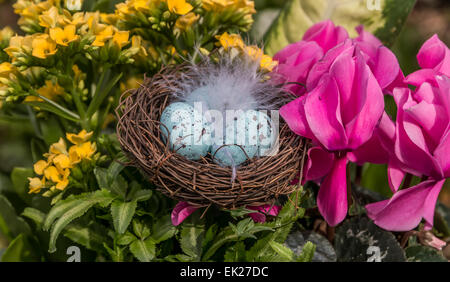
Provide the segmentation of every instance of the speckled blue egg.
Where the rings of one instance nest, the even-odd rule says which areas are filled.
[[[219,164],[225,166],[238,166],[247,160],[257,156],[264,156],[266,152],[270,149],[275,139],[275,134],[273,134],[270,119],[266,113],[253,110],[249,110],[244,113],[246,114],[241,115],[232,123],[226,124],[224,142],[221,144],[214,144],[211,148],[211,152],[214,156],[214,160]],[[221,147],[223,143],[228,145]]]
[[[189,104],[181,102],[176,102],[169,105],[163,112],[160,119],[161,124],[160,126],[163,141],[167,143],[168,136],[170,135],[169,145],[172,150],[185,157],[190,160],[197,160],[206,155],[210,149],[210,128],[203,122],[202,114],[197,111]]]

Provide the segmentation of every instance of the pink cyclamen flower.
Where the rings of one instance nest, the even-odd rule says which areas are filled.
[[[262,223],[266,221],[266,215],[277,216],[281,208],[282,207],[275,205],[264,205],[260,206],[247,206],[247,209],[254,210],[258,212],[248,214],[253,220],[255,222],[260,222]],[[186,202],[180,201],[174,208],[171,215],[172,225],[177,226],[182,223],[185,219],[198,209],[198,208],[192,206]]]
[[[276,216],[279,212],[281,209],[281,207],[276,205],[272,205],[266,204],[267,205],[259,206],[247,206],[246,208],[250,210],[254,210],[258,212],[247,214],[254,220],[252,221],[257,222],[264,223],[266,220],[266,215]]]
[[[395,133],[393,153],[396,158],[391,158],[388,171],[390,179],[391,188],[395,193],[391,199],[367,205],[368,216],[373,219],[376,224],[385,229],[395,231],[406,231],[415,228],[424,218],[426,230],[432,229],[434,212],[438,196],[446,178],[450,178],[450,79],[444,75],[439,75],[432,78],[422,79],[423,83],[417,87],[414,92],[407,88],[398,88],[394,90],[394,95],[398,108],[395,126]],[[426,177],[427,180],[415,186],[403,190],[397,191],[406,172],[417,176]],[[415,81],[419,77],[417,73],[413,73]],[[425,75],[429,74],[421,72]]]
[[[321,182],[317,202],[319,210],[329,225],[334,226],[345,218],[347,211],[347,184],[346,169],[349,153],[364,145],[371,137],[383,113],[384,107],[384,99],[381,87],[367,63],[365,56],[360,49],[352,45],[349,40],[331,50],[328,54],[333,52],[331,60],[327,61],[327,72],[323,72],[317,86],[295,100],[287,104],[280,109],[280,113],[293,132],[312,140],[314,146],[308,151],[308,159],[305,176],[305,180],[316,180]]]
[[[359,35],[356,39],[350,39],[347,31],[343,28],[335,25],[329,20],[314,24],[306,33],[301,41],[289,45],[274,55],[274,60],[278,61],[277,73],[280,75],[279,81],[287,83],[284,87],[299,96],[312,89],[316,86],[323,74],[327,73],[334,60],[343,52],[355,52],[351,49],[357,48],[362,54],[368,66],[369,66],[384,92],[391,93],[394,87],[401,85],[404,77],[397,60],[394,54],[387,48],[373,35],[363,30],[362,25],[356,28]]]

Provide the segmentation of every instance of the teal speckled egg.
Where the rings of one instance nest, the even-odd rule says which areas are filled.
[[[253,110],[248,110],[244,114],[238,115],[233,121],[226,124],[225,131],[224,142],[221,144],[214,144],[211,151],[214,156],[215,163],[225,166],[237,166],[257,155],[259,147],[265,139],[270,137],[269,130],[270,124],[267,124],[268,118],[266,114]],[[222,146],[222,144],[227,144],[226,146]]]
[[[161,116],[160,120],[161,124],[160,126],[163,141],[167,144],[167,139],[170,134],[169,146],[172,150],[185,157],[190,160],[197,160],[206,155],[210,149],[211,139],[211,135],[209,127],[204,123],[202,114],[197,111],[189,104],[181,102],[175,102],[166,107]]]

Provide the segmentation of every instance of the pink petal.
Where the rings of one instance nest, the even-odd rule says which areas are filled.
[[[435,34],[423,44],[417,55],[417,59],[420,66],[423,68],[435,69],[437,71],[450,77],[450,51],[448,47],[442,42],[436,34]]]
[[[375,36],[371,33],[364,30],[364,26],[362,25],[360,25],[355,28],[357,32],[359,35],[355,40],[360,43],[364,43],[368,45],[372,46],[375,48],[377,48],[382,45],[382,42]]]
[[[338,56],[344,56],[347,54],[351,56],[354,52],[355,49],[353,45],[351,40],[347,40],[333,48],[326,53],[323,58],[314,65],[309,72],[308,77],[306,83],[307,89],[311,89],[315,88],[320,80],[324,74],[328,72],[331,66]]]
[[[390,154],[381,144],[378,136],[374,132],[374,135],[365,143],[356,149],[348,153],[348,157],[350,161],[359,164],[357,165],[362,165],[367,162],[377,164],[384,164],[388,163]]]
[[[394,96],[398,102],[396,135],[395,150],[396,157],[410,169],[416,171],[417,176],[423,174],[438,179],[442,179],[442,171],[434,158],[432,157],[427,148],[425,138],[422,133],[419,126],[416,125],[410,118],[405,120],[404,108],[408,108],[408,104],[415,104],[411,99],[411,95],[409,89],[401,89],[397,88],[394,92]]]
[[[390,188],[393,193],[397,192],[404,178],[406,173],[402,170],[397,161],[393,160],[388,165],[388,180]]]
[[[447,127],[449,122],[446,110],[441,106],[436,104],[432,104],[425,101],[421,101],[420,103],[405,110],[405,114],[414,119],[416,123],[420,128],[422,132],[426,134],[427,145],[428,149],[432,152],[439,143],[441,138],[444,131]]]
[[[443,137],[440,143],[434,152],[434,156],[441,167],[444,173],[444,178],[449,178],[450,176],[450,131],[449,129]]]
[[[382,89],[388,88],[398,77],[403,78],[403,73],[402,73],[397,59],[393,52],[383,46],[377,49],[376,56],[370,60],[368,64]]]
[[[439,74],[440,73],[432,69],[421,69],[411,74],[406,77],[404,82],[406,83],[417,87],[426,82],[427,82],[433,85],[436,85],[436,78]]]
[[[306,169],[306,180],[318,180],[324,177],[328,173],[329,173],[331,169],[334,162],[334,154],[328,152],[324,150],[321,147],[317,146],[309,149],[308,152],[308,159]]]
[[[428,223],[433,220],[430,218],[430,214],[434,209],[437,197],[436,193],[438,194],[443,184],[444,180],[438,181],[430,180],[421,183],[413,187],[396,192],[391,199],[367,205],[368,216],[379,226],[384,229],[392,231],[408,231],[416,227],[420,222],[422,218],[425,218]]]
[[[311,130],[318,142],[324,146],[328,150],[332,151],[337,150],[346,149],[347,145],[347,137],[345,133],[341,118],[340,109],[339,93],[335,81],[326,75],[322,82],[316,88],[306,95],[304,110],[306,115],[306,119]]]
[[[273,205],[265,204],[267,205],[259,206],[248,206],[246,207],[247,209],[259,211],[260,212],[252,213],[247,214],[256,222],[260,222],[262,223],[266,221],[266,215],[277,216],[280,210],[281,210],[281,206]]]
[[[325,54],[329,50],[345,40],[349,38],[347,31],[341,27],[336,27],[330,19],[325,21],[321,22],[314,25],[307,30],[304,35],[303,38],[304,41],[315,41],[318,45],[322,47]]]
[[[178,202],[176,206],[174,208],[171,215],[172,225],[177,226],[183,222],[190,215],[197,210],[197,208],[192,206],[186,202]]]
[[[345,124],[345,130],[348,137],[348,148],[353,149],[357,148],[369,140],[373,134],[373,132],[380,120],[384,111],[384,97],[378,83],[361,56],[357,56],[354,83],[352,91],[352,103],[347,107],[343,107],[341,111],[349,111],[349,109],[353,109],[357,114],[353,119]]]
[[[311,68],[323,55],[322,48],[315,42],[300,41],[289,45],[283,49],[274,56],[274,60],[280,61],[275,72],[282,77],[282,82],[294,82],[306,84],[306,79]],[[296,84],[286,84],[284,88],[299,96],[305,92],[305,88],[303,86]]]
[[[292,101],[285,105],[280,108],[280,114],[286,122],[291,130],[295,133],[299,135],[311,139],[315,139],[314,135],[311,130],[306,119],[306,116],[304,108],[304,103],[305,95]]]
[[[332,169],[321,184],[318,195],[317,200],[318,207],[320,212],[326,221],[330,226],[334,226],[341,222],[346,217],[347,211],[347,181],[346,172],[347,158],[345,156],[340,158],[335,159]]]

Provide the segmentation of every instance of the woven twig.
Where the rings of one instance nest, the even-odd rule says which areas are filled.
[[[292,133],[286,124],[280,121],[279,144],[279,152],[274,156],[254,158],[241,165],[237,169],[235,181],[231,184],[232,172],[231,167],[222,167],[213,162],[210,154],[197,161],[191,161],[171,150],[162,140],[159,120],[163,110],[172,102],[173,96],[171,91],[176,88],[180,75],[189,76],[189,68],[182,65],[165,68],[151,78],[146,78],[140,88],[123,94],[116,112],[118,118],[117,133],[120,144],[134,165],[142,170],[163,194],[174,199],[187,202],[196,207],[207,207],[212,204],[227,209],[250,205],[255,206],[274,202],[278,196],[292,193],[297,187],[289,184],[299,175],[304,158],[303,150],[305,145],[302,138]]]

